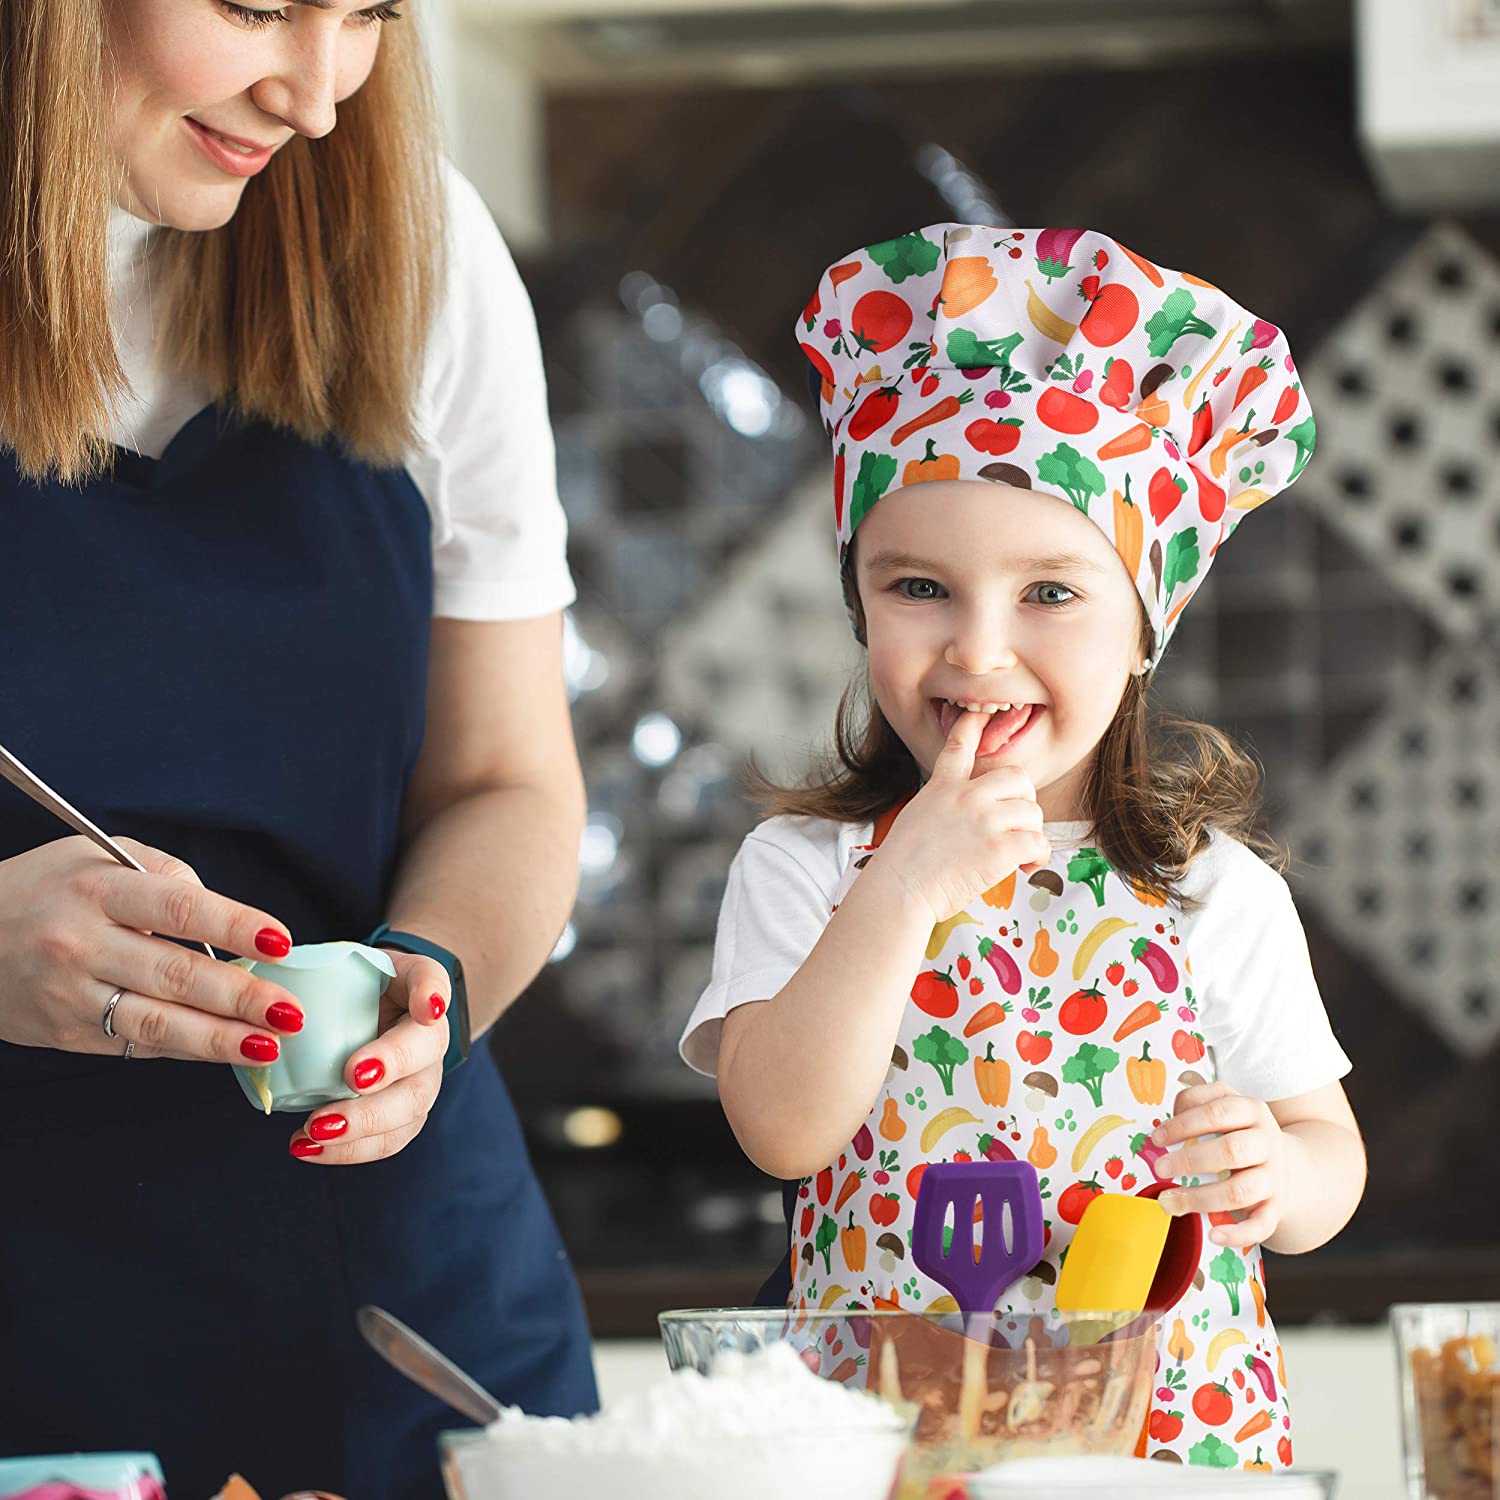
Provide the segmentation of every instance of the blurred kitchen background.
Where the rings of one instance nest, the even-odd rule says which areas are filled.
[[[1500,1298],[1500,442],[1500,0],[759,0],[415,0],[432,29],[454,157],[485,194],[520,263],[540,315],[579,602],[570,614],[568,675],[591,804],[578,909],[548,968],[493,1036],[601,1335],[652,1335],[660,1307],[746,1302],[786,1245],[777,1186],[743,1160],[711,1088],[677,1060],[676,1038],[707,976],[724,872],[756,815],[736,782],[746,754],[791,773],[826,735],[856,653],[839,602],[828,522],[829,464],[790,329],[823,267],[852,248],[937,220],[1100,227],[1158,261],[1219,280],[1290,334],[1320,422],[1319,456],[1296,488],[1247,522],[1201,592],[1158,677],[1160,704],[1224,724],[1264,760],[1272,827],[1294,852],[1293,884],[1330,1014],[1356,1069],[1347,1084],[1370,1147],[1370,1191],[1353,1225],[1323,1252],[1267,1264],[1278,1322],[1374,1322],[1392,1301]]]

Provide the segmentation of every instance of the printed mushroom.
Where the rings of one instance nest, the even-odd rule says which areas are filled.
[[[1207,1082],[1202,1075],[1195,1070],[1189,1069],[1182,1072],[1179,1076],[1179,1084],[1183,1087],[1201,1086]]]
[[[1058,1097],[1059,1087],[1056,1079],[1043,1071],[1033,1071],[1024,1077],[1023,1084],[1028,1090],[1025,1100],[1028,1109],[1035,1113],[1044,1110],[1048,1097],[1054,1100]]]
[[[1022,1280],[1020,1284],[1022,1293],[1027,1299],[1034,1302],[1040,1300],[1045,1286],[1055,1286],[1057,1278],[1057,1271],[1050,1261],[1044,1259],[1031,1269]]]
[[[892,1060],[893,1067],[904,1072],[910,1067],[907,1052],[898,1044],[893,1047]]]
[[[881,1268],[889,1274],[894,1270],[896,1262],[905,1258],[905,1247],[900,1237],[891,1232],[885,1232],[875,1240],[876,1247],[881,1253]]]
[[[1064,882],[1057,873],[1049,869],[1035,871],[1030,877],[1028,883],[1033,888],[1030,903],[1034,910],[1044,911],[1053,897],[1061,897],[1064,891]]]

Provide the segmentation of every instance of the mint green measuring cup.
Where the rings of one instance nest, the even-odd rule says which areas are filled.
[[[242,959],[234,962],[288,990],[302,1005],[306,1022],[299,1033],[279,1037],[280,1054],[276,1062],[262,1066],[234,1066],[233,1070],[250,1104],[266,1113],[304,1111],[330,1102],[357,1097],[344,1081],[343,1069],[351,1054],[377,1037],[381,997],[396,973],[390,954],[351,941],[294,946],[286,957],[275,964]]]

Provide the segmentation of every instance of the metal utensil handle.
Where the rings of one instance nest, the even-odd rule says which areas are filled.
[[[502,1418],[502,1409],[492,1396],[463,1371],[393,1315],[376,1306],[366,1305],[357,1310],[356,1319],[360,1332],[370,1346],[398,1371],[420,1387],[479,1424],[488,1425]]]
[[[0,776],[78,833],[88,838],[124,865],[141,873],[149,873],[142,864],[112,838],[51,788],[9,751],[0,745]],[[209,957],[217,959],[218,955],[208,943],[200,943]]]

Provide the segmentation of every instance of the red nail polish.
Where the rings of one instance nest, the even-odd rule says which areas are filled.
[[[313,1141],[300,1137],[292,1140],[290,1144],[290,1151],[293,1156],[300,1158],[319,1156],[322,1152],[322,1146]]]
[[[329,1140],[342,1136],[349,1126],[346,1117],[336,1113],[330,1113],[313,1119],[307,1127],[309,1136],[318,1141]]]
[[[277,1002],[268,1007],[266,1015],[266,1023],[280,1031],[294,1034],[302,1030],[304,1023],[303,1013],[295,1006],[286,1002]]]
[[[356,1088],[362,1090],[372,1087],[383,1078],[385,1070],[382,1062],[377,1058],[367,1058],[357,1065],[354,1071],[354,1080]]]
[[[253,1035],[244,1039],[239,1046],[243,1056],[259,1063],[270,1063],[276,1061],[279,1055],[279,1044],[274,1038],[258,1035]]]
[[[434,1021],[441,1018],[446,1008],[446,1003],[440,995],[434,993],[430,998],[429,1004]]]
[[[281,958],[288,954],[292,945],[288,937],[275,929],[267,928],[258,932],[254,940],[257,950],[268,957]]]

